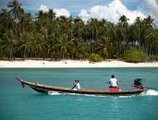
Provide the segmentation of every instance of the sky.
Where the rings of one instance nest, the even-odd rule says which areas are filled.
[[[97,18],[98,20],[105,19],[112,22],[117,23],[120,17],[120,16],[124,15],[130,20],[128,21],[131,25],[133,23],[136,17],[144,18],[148,16],[149,15],[156,20],[154,21],[158,26],[158,0],[18,0],[22,5],[26,12],[30,12],[33,16],[34,15],[40,10],[44,11],[42,12],[46,12],[50,9],[53,9],[56,14],[57,17],[62,16],[70,17],[71,16],[75,18],[76,17],[80,17],[85,23],[88,19],[93,18]],[[5,8],[6,8],[10,0],[0,0],[0,9]]]

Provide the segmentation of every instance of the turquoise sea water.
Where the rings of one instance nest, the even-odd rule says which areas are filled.
[[[20,84],[14,78],[18,76],[22,78],[33,82],[37,81],[44,84],[51,84],[63,86],[72,86],[72,79],[79,79],[82,87],[87,88],[107,89],[109,87],[105,83],[113,73],[118,78],[120,83],[131,84],[133,83],[133,79],[139,77],[144,79],[142,83],[146,86],[154,88],[158,88],[158,68],[100,68],[102,69],[90,68],[79,69],[0,69],[0,120],[158,120],[158,95],[141,95],[126,97],[121,96],[117,97],[112,96],[106,97],[95,96],[75,95],[65,95],[61,94],[57,95],[46,95],[37,93],[28,87],[22,88]],[[123,89],[132,89],[124,86],[119,86]],[[158,91],[154,90],[157,94]]]

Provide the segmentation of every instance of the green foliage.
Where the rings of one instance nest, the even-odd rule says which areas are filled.
[[[89,57],[89,61],[94,62],[99,62],[103,61],[103,59],[100,55],[96,54],[91,54]]]
[[[158,61],[158,55],[151,55],[153,56],[149,56],[150,61]]]
[[[0,60],[5,60],[7,58],[5,56],[1,55],[0,56]]]
[[[24,10],[18,0],[14,0],[8,5],[9,9],[2,9],[0,13],[0,48],[4,49],[0,51],[0,53],[9,59],[13,59],[17,57],[26,59],[30,58],[58,60],[67,59],[88,59],[95,62],[102,61],[102,59],[121,58],[126,51],[125,56],[124,57],[126,61],[137,62],[142,61],[146,61],[146,55],[138,50],[134,50],[130,53],[131,50],[127,51],[126,50],[132,46],[139,48],[143,48],[144,52],[150,56],[158,56],[158,30],[154,24],[154,20],[150,15],[141,20],[138,16],[133,24],[128,24],[128,18],[124,15],[120,17],[119,21],[115,24],[104,19],[100,20],[93,18],[89,19],[85,25],[83,20],[79,18],[63,17],[65,16],[56,17],[55,13],[51,9],[47,12],[38,11],[36,18],[29,13]],[[151,57],[150,61],[151,60],[157,60],[157,57]]]
[[[137,62],[135,63],[140,62],[144,62],[148,60],[148,57],[142,50],[134,48],[130,48],[132,49],[127,50],[124,55],[124,57],[123,57],[125,61],[130,62]]]

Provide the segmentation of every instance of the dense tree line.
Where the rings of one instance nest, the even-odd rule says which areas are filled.
[[[133,24],[129,24],[127,16],[121,16],[117,24],[115,24],[104,19],[100,20],[92,18],[85,24],[80,18],[74,18],[70,17],[68,18],[63,16],[57,17],[52,9],[49,10],[49,12],[44,12],[40,11],[34,16],[24,10],[21,5],[17,0],[14,0],[8,3],[8,8],[0,10],[0,54],[1,58],[9,58],[7,59],[20,58],[26,59],[33,58],[40,58],[53,60],[68,59],[89,59],[89,56],[93,55],[97,55],[103,59],[123,58],[126,52],[134,48],[136,50],[142,51],[145,54],[151,59],[156,59],[158,55],[158,28],[154,23],[154,19],[150,16],[142,19],[138,16]]]

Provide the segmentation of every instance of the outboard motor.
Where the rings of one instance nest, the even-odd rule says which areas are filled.
[[[134,87],[138,89],[144,89],[143,85],[142,84],[142,79],[138,78],[137,77],[134,81]]]

